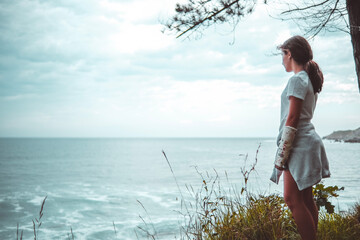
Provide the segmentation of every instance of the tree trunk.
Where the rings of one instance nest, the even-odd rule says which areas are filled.
[[[351,39],[353,47],[353,53],[355,62],[355,66],[358,82],[358,87],[360,92],[360,1],[358,0],[346,0],[346,4],[349,18],[350,29]]]

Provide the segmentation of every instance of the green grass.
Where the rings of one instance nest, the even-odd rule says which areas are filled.
[[[351,211],[344,213],[335,213],[331,214],[322,212],[319,217],[318,234],[318,239],[338,240],[355,239],[360,239],[360,205],[356,204]]]
[[[198,240],[207,239],[211,240],[214,239],[228,240],[233,239],[267,239],[299,239],[295,224],[291,216],[291,213],[285,204],[283,198],[275,194],[267,195],[254,195],[248,192],[248,190],[243,191],[243,188],[238,192],[235,187],[230,187],[227,191],[220,183],[220,179],[216,173],[216,176],[207,180],[202,179],[203,184],[201,189],[196,194],[192,193],[193,199],[192,203],[188,202],[187,205],[192,207],[188,214],[187,221],[183,229],[185,237],[182,239],[194,239]]]
[[[282,197],[278,195],[270,195],[266,196],[262,195],[253,196],[249,194],[244,202],[237,199],[229,199],[225,197],[217,198],[213,201],[204,197],[202,202],[198,202],[198,207],[199,211],[192,216],[193,222],[188,224],[184,230],[188,239],[205,239],[210,240],[217,239],[221,240],[240,239],[269,240],[274,239],[300,239],[295,223],[289,210],[286,206]],[[318,229],[318,239],[330,240],[347,239],[359,239],[360,233],[360,208],[358,204],[353,210],[345,213],[328,213],[324,210],[320,211]],[[199,207],[202,205],[209,207]]]
[[[283,198],[276,194],[270,194],[266,195],[254,194],[248,191],[247,184],[251,174],[255,169],[257,162],[257,157],[258,149],[256,153],[255,162],[247,169],[243,166],[241,169],[244,185],[240,188],[230,184],[226,173],[226,187],[222,185],[218,174],[215,169],[212,177],[207,171],[204,175],[196,169],[201,179],[202,183],[201,188],[196,191],[191,187],[187,186],[188,192],[192,197],[192,200],[186,202],[182,197],[181,207],[184,218],[184,224],[181,229],[181,239],[208,240],[252,240],[301,239],[290,211],[286,205]],[[338,197],[338,192],[344,189],[336,186],[329,186],[325,187],[323,183],[320,183],[313,188],[314,198],[319,209],[318,239],[330,240],[347,239],[351,240],[360,239],[360,205],[357,203],[351,211],[339,213],[334,213],[334,206],[330,203],[329,198]],[[170,163],[165,154],[164,155],[173,173]],[[157,239],[153,234],[152,239]],[[179,187],[180,195],[183,195]]]

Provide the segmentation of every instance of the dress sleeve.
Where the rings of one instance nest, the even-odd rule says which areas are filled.
[[[298,76],[294,76],[289,79],[289,81],[287,95],[288,99],[291,96],[304,100],[307,93],[308,87],[308,81],[305,80]]]

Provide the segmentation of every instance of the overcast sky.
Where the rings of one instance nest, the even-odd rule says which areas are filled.
[[[281,63],[281,56],[273,56],[277,45],[293,35],[302,33],[294,24],[277,20],[269,17],[265,6],[258,4],[254,13],[242,20],[234,33],[227,24],[205,30],[202,39],[176,39],[174,35],[162,33],[161,21],[171,17],[176,0],[68,0],[56,1],[34,0],[1,0],[0,8],[0,137],[277,137],[280,111],[280,95],[292,73],[286,73]],[[342,32],[317,36],[311,43],[315,60],[320,64],[325,76],[325,82],[319,98],[313,121],[319,134],[323,136],[335,130],[355,129],[360,126],[360,96],[358,92],[350,37]]]

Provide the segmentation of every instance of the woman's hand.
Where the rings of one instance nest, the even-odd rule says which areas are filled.
[[[286,169],[275,164],[275,168],[277,168],[277,169],[282,171]]]
[[[292,96],[290,96],[289,99],[290,102],[289,107],[289,113],[287,119],[279,145],[276,155],[275,160],[275,167],[279,170],[284,170],[284,165],[287,161],[287,159],[290,154],[291,149],[293,140],[294,140],[296,129],[299,121],[303,100]]]
[[[280,167],[277,169],[282,170],[279,168],[283,168],[287,161],[290,154],[290,153],[297,129],[289,126],[285,126],[283,130],[280,142],[275,157],[275,166]]]

